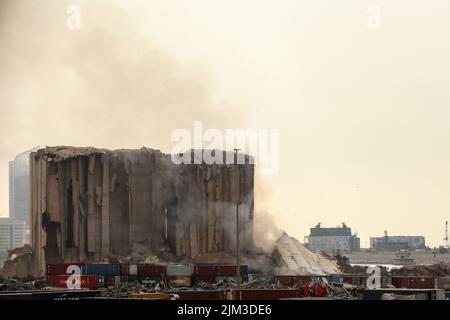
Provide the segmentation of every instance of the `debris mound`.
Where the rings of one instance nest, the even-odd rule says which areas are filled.
[[[340,271],[336,260],[330,256],[319,253],[316,253],[309,250],[296,239],[287,235],[287,233],[283,232],[282,236],[276,241],[273,256],[280,270],[276,274],[295,275],[315,275],[338,274]]]
[[[439,264],[429,265],[431,266],[423,265],[405,266],[399,269],[393,270],[391,271],[391,275],[396,276],[426,276],[443,277],[450,276],[450,263],[437,263]]]

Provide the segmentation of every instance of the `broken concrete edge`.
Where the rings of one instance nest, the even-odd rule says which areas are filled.
[[[283,275],[298,275],[302,276],[305,275],[324,276],[330,274],[337,274],[341,273],[338,265],[335,259],[328,259],[327,257],[309,250],[296,239],[290,236],[284,231],[275,243],[274,250],[272,254],[279,268],[278,274]]]
[[[127,148],[115,149],[97,148],[89,146],[87,147],[61,146],[47,146],[44,148],[39,149],[33,153],[51,162],[60,162],[72,158],[82,156],[86,157],[95,154],[121,153],[140,151],[151,153],[159,153],[169,159],[176,154],[167,154],[158,149],[154,149],[145,147],[141,147],[140,149],[125,149]],[[179,155],[191,154],[192,161],[197,160],[200,156],[202,160],[198,163],[196,162],[192,164],[205,164],[203,160],[206,152],[207,153],[214,156],[218,152],[223,154],[223,163],[216,163],[222,165],[235,165],[234,151],[215,149],[189,149],[176,155]],[[255,164],[255,159],[252,155],[239,153],[245,160],[243,164]],[[233,159],[233,163],[227,163],[225,159]]]

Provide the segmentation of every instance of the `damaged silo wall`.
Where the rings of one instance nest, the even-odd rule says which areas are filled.
[[[236,207],[238,184],[240,192],[240,249],[244,251],[253,249],[253,201],[254,167],[246,157],[246,164],[239,165],[213,164],[174,164],[169,156],[157,150],[144,148],[137,150],[110,150],[90,148],[50,147],[34,152],[30,157],[31,195],[31,238],[36,275],[42,275],[46,262],[80,262],[97,261],[103,257],[111,255],[127,255],[134,243],[144,244],[153,250],[167,244],[176,256],[192,258],[203,253],[212,253],[222,251],[232,253],[236,251]]]

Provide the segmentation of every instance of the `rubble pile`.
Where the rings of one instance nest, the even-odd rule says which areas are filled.
[[[201,281],[197,283],[196,287],[203,289],[209,290],[230,289],[238,289],[236,288],[245,289],[274,289],[282,287],[280,284],[275,283],[270,279],[258,279],[252,280],[243,284],[239,284],[233,277],[228,277],[213,284]]]
[[[450,264],[446,263],[440,263],[428,266],[424,265],[405,266],[399,269],[394,270],[390,271],[392,276],[428,276],[443,277],[450,276]]]
[[[131,248],[131,252],[127,255],[119,256],[109,255],[101,259],[101,262],[112,263],[131,263],[129,264],[145,263],[159,265],[166,265],[171,262],[175,262],[179,263],[184,262],[185,258],[178,257],[173,254],[168,246],[162,246],[157,250],[151,250],[148,245],[135,243]]]
[[[340,270],[336,260],[328,256],[321,253],[316,253],[309,250],[296,239],[283,232],[282,236],[276,241],[274,250],[273,257],[278,266],[276,274],[285,275],[319,275],[323,276],[329,274],[336,274],[340,273]]]
[[[365,288],[362,286],[356,286],[351,284],[343,283],[334,283],[322,282],[327,286],[328,290],[328,297],[338,300],[352,300],[352,299],[361,297],[362,292]]]
[[[35,290],[39,290],[48,289],[48,287],[47,283],[45,279],[41,279],[25,282],[12,278],[8,279],[0,279],[0,291],[12,291]]]
[[[125,298],[130,294],[143,293],[147,293],[160,292],[161,289],[165,289],[163,283],[158,283],[155,285],[144,284],[137,281],[132,282],[121,282],[118,286],[105,288],[102,293],[102,296],[106,297]]]
[[[8,278],[17,278],[24,279],[30,277],[31,273],[30,267],[30,263],[32,256],[32,250],[30,245],[27,244],[21,247],[8,251],[8,256],[4,263],[0,273],[3,277]]]

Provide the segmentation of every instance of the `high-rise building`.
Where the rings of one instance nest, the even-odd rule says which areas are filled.
[[[15,220],[8,218],[0,218],[0,261],[7,256],[7,251],[20,247],[24,246],[26,242],[27,232],[27,227],[24,221]]]
[[[30,162],[29,157],[31,152],[36,151],[40,147],[36,147],[26,151],[16,156],[14,160],[9,162],[9,217],[14,220],[19,220],[24,221],[28,227],[30,221],[29,188],[29,164]]]

